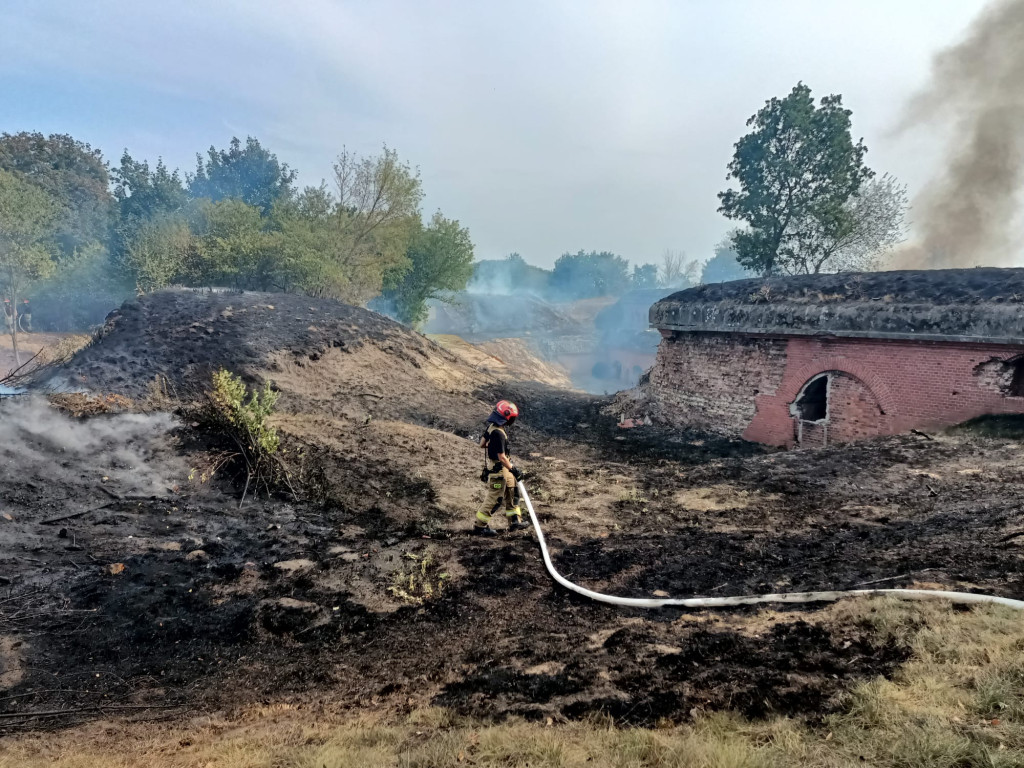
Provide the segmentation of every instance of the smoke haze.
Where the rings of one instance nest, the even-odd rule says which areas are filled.
[[[1011,265],[1020,257],[1016,216],[1020,210],[1021,188],[1024,177],[1024,0],[1002,0],[989,6],[970,28],[964,40],[934,57],[930,85],[913,99],[899,128],[903,131],[942,125],[951,129],[944,170],[915,200],[911,213],[918,241],[896,253],[895,266],[906,268],[932,268]]]
[[[13,401],[5,401],[0,408],[0,429],[5,437],[0,443],[0,463],[4,476],[49,485],[72,481],[77,485],[83,480],[108,486],[119,494],[164,494],[169,486],[182,482],[189,472],[182,460],[166,449],[166,435],[175,425],[175,419],[167,414],[121,414],[83,419],[74,419],[49,406],[44,400],[33,398],[18,398]]]

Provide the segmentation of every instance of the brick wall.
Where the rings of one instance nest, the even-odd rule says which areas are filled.
[[[671,334],[660,343],[655,365],[651,372],[650,385],[656,393],[660,408],[669,419],[717,432],[739,436],[755,417],[755,398],[762,392],[775,391],[781,380],[785,365],[786,340],[780,339],[754,338],[728,334]]]
[[[1024,398],[1006,395],[1013,371],[1005,362],[1024,353],[1024,346],[796,337],[764,337],[736,334],[672,333],[662,341],[650,380],[665,415],[684,423],[769,444],[793,445],[802,431],[805,444],[840,442],[915,429],[936,429],[988,413],[1024,413]],[[804,425],[799,429],[790,407],[811,377],[830,371],[828,424]]]

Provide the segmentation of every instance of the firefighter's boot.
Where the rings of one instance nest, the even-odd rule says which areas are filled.
[[[518,505],[511,509],[507,509],[505,513],[508,521],[510,531],[515,531],[528,528],[530,524],[523,521],[521,508]]]
[[[476,514],[476,521],[473,528],[473,533],[480,536],[492,537],[497,535],[496,531],[490,527],[491,516],[481,511]]]

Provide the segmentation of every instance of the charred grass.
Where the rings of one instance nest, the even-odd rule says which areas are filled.
[[[551,720],[535,722],[512,719],[500,724],[487,723],[440,708],[421,709],[400,717],[348,717],[321,710],[280,705],[249,710],[232,719],[212,717],[176,725],[103,723],[55,734],[30,734],[0,742],[0,768],[110,768],[145,765],[155,768],[331,768],[501,766],[530,766],[534,768],[733,766],[878,766],[934,768],[1008,767],[1024,764],[1024,625],[1020,613],[998,607],[959,609],[943,603],[920,604],[876,599],[841,603],[833,609],[837,617],[869,627],[881,637],[912,649],[910,657],[888,678],[867,679],[846,693],[841,710],[812,721],[783,717],[750,720],[732,712],[696,713],[686,725],[641,728],[620,727],[610,718],[596,714],[578,721]]]

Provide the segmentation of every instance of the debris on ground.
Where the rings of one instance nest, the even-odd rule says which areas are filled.
[[[128,397],[138,408],[120,412],[67,411],[42,402],[0,403],[0,424],[18,422],[22,451],[0,443],[5,469],[0,576],[0,641],[19,644],[17,675],[0,670],[0,715],[29,710],[79,712],[64,723],[101,716],[105,703],[165,707],[184,716],[266,703],[403,712],[434,705],[476,717],[581,718],[602,712],[621,723],[655,725],[727,708],[756,718],[780,715],[819,717],[844,706],[844,693],[859,681],[890,675],[912,653],[909,647],[833,609],[811,606],[705,612],[624,610],[587,601],[550,582],[530,532],[484,540],[468,535],[481,492],[477,441],[483,420],[499,398],[514,399],[523,414],[511,437],[560,572],[586,587],[627,596],[729,595],[853,587],[874,581],[897,587],[923,584],[1022,598],[1021,544],[1024,465],[1017,438],[977,432],[891,437],[814,451],[775,452],[749,443],[639,421],[644,428],[620,429],[606,398],[524,381],[498,381],[409,329],[364,310],[305,296],[180,292],[157,293],[120,309],[97,340],[51,376],[96,397]],[[305,493],[254,497],[239,508],[239,480],[224,468],[204,477],[218,450],[198,423],[150,407],[164,401],[172,411],[203,387],[218,366],[280,393],[275,423]],[[42,409],[51,428],[35,431],[17,409]]]

